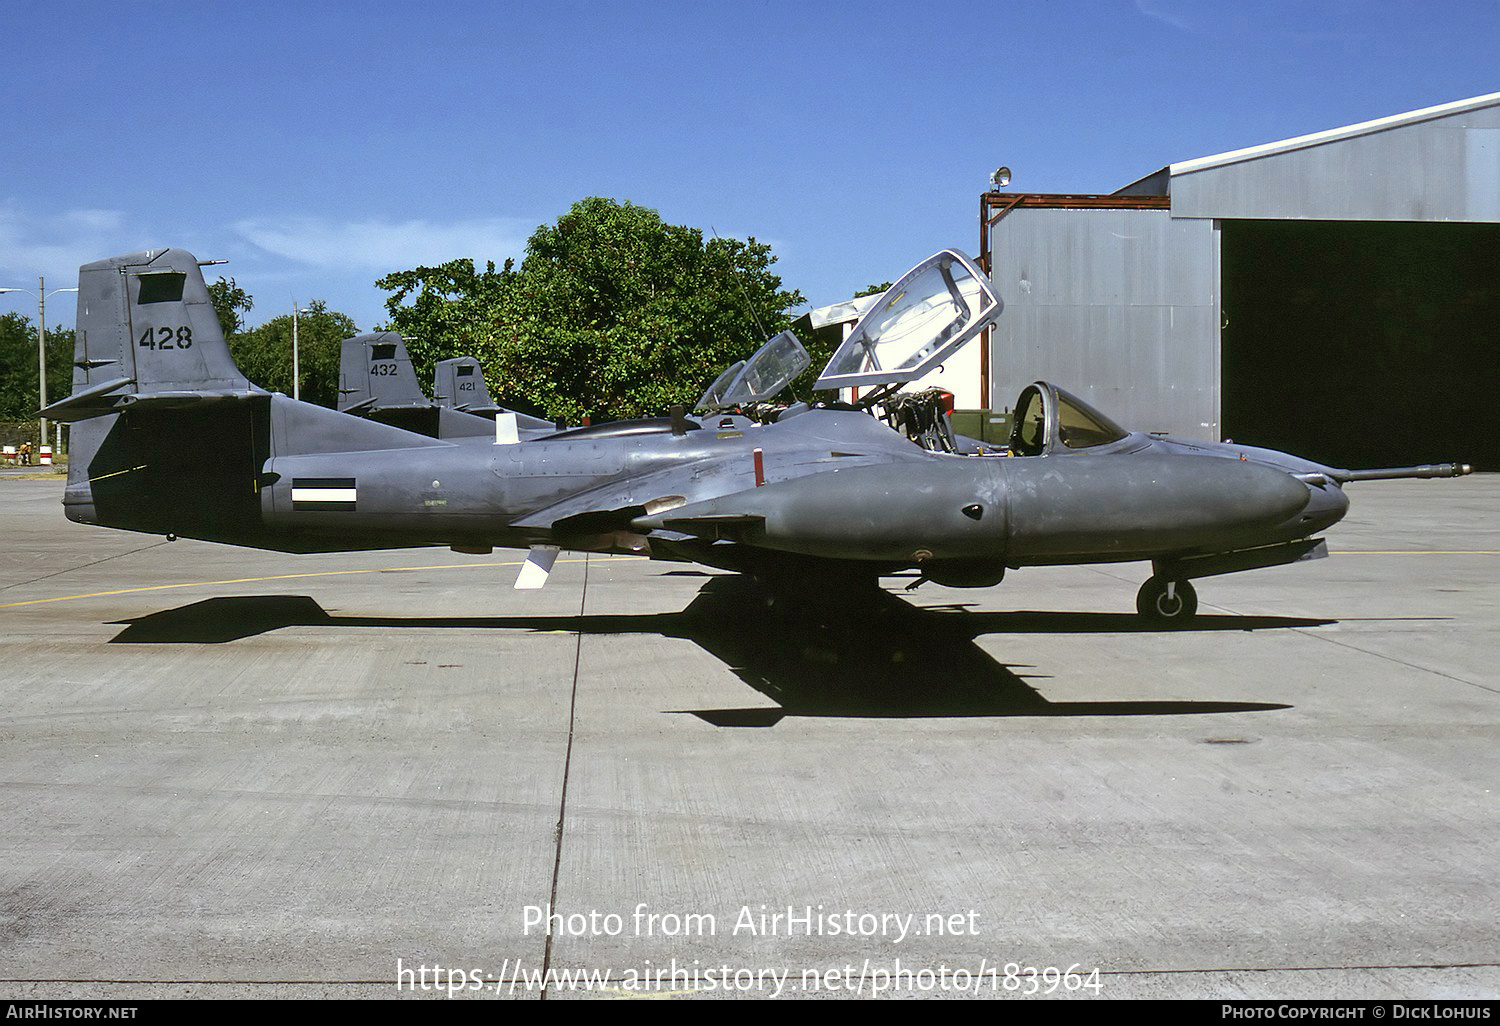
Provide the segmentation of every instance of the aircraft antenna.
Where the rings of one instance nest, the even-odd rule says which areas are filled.
[[[763,341],[769,337],[764,326],[760,321],[746,291],[743,282],[734,274],[734,279],[740,291],[748,312],[755,324],[761,340]],[[711,224],[710,230],[715,240],[722,241],[715,229]],[[734,269],[731,264],[731,272]]]

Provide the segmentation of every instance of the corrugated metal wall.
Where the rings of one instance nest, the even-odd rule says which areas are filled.
[[[1398,221],[1500,221],[1500,106],[1490,106],[1354,136],[1292,147],[1280,152],[1217,163],[1213,157],[1173,167],[1170,184],[1173,217]]]
[[[1023,386],[1036,379],[1049,380],[1077,394],[1129,429],[1167,432],[1176,437],[1216,440],[1219,434],[1219,238],[1209,220],[1173,220],[1166,210],[1018,208],[1001,219],[992,229],[992,277],[1006,305],[992,335],[990,396],[992,409],[1007,409]]]
[[[1166,432],[1184,438],[1216,439],[1222,436],[1224,402],[1221,390],[1223,301],[1223,242],[1216,224],[1283,219],[1306,225],[1303,247],[1366,236],[1334,229],[1338,222],[1500,222],[1500,93],[1172,166],[1128,187],[1114,199],[1170,195],[1170,209],[1109,208],[1094,197],[1017,197],[989,232],[992,276],[1007,305],[991,337],[989,406],[1005,409],[1024,385],[1041,377],[1076,392],[1130,429]],[[1493,367],[1495,328],[1471,317],[1460,334],[1468,362]],[[1420,331],[1408,303],[1386,313],[1386,331]],[[1463,309],[1489,309],[1471,296]],[[1380,254],[1374,257],[1401,260],[1404,253]],[[1276,260],[1262,248],[1254,259]]]

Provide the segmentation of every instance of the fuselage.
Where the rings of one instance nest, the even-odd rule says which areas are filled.
[[[291,551],[446,545],[467,549],[548,545],[587,550],[627,551],[731,565],[735,547],[889,570],[907,567],[1001,567],[1149,559],[1241,549],[1307,537],[1342,518],[1348,503],[1335,483],[1310,484],[1294,475],[1316,465],[1256,450],[1254,459],[1228,446],[1175,444],[1137,434],[1101,449],[1023,457],[961,456],[926,451],[862,412],[814,409],[772,424],[718,415],[678,434],[665,426],[637,433],[575,432],[508,445],[424,439],[271,395],[215,430],[208,419],[196,437],[211,448],[215,434],[258,436],[260,452],[233,469],[201,452],[176,460],[172,488],[153,496],[145,470],[69,489],[69,516],[91,523]],[[349,422],[369,433],[364,448],[298,453],[299,440],[344,429]],[[125,414],[112,430],[126,444],[135,436]],[[230,493],[213,501],[199,501],[216,490]],[[116,454],[123,467],[139,457]]]

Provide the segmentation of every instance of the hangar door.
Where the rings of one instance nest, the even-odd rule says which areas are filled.
[[[1471,462],[1477,470],[1500,471],[1500,224],[1236,220],[1222,222],[1222,424],[1225,437],[1291,452],[1338,467],[1374,467],[1450,461]]]

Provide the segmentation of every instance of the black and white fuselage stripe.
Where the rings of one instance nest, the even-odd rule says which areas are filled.
[[[357,498],[356,480],[352,478],[294,478],[291,493],[293,511],[342,511],[351,512],[355,510]]]

